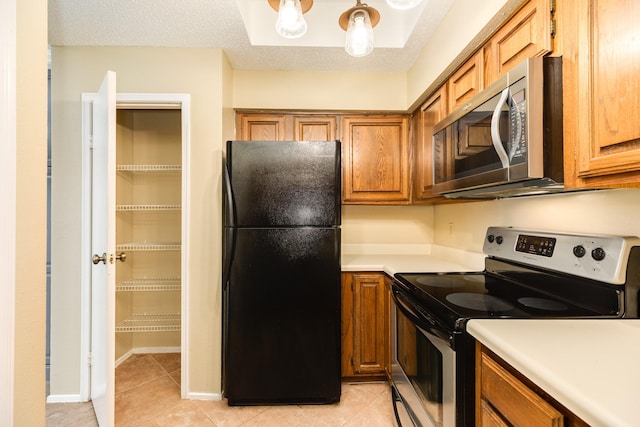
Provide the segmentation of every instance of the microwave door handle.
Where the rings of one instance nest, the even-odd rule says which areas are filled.
[[[502,92],[500,99],[493,112],[491,123],[491,133],[492,143],[497,153],[502,164],[503,168],[508,168],[510,163],[508,155],[502,144],[499,131],[500,117],[503,105],[506,103],[509,92],[509,88],[505,88]]]

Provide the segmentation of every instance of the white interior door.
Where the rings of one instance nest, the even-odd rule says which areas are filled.
[[[93,103],[92,195],[92,205],[91,246],[92,250],[91,303],[91,398],[99,425],[105,427],[114,425],[115,358],[115,173],[116,111],[116,72],[108,71]]]

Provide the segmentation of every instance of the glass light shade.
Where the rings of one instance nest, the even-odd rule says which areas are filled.
[[[348,54],[355,57],[361,57],[370,54],[374,48],[374,36],[369,14],[365,9],[357,9],[350,15],[347,31],[345,45],[345,49]]]
[[[387,0],[387,3],[391,8],[403,10],[404,9],[409,9],[414,7],[421,3],[424,0]]]
[[[276,31],[282,36],[286,38],[298,38],[304,35],[307,30],[307,24],[303,16],[300,0],[281,0],[278,12],[278,17],[276,23]]]

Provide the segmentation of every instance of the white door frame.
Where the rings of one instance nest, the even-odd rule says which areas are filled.
[[[188,359],[189,339],[189,324],[188,320],[189,306],[189,282],[188,278],[189,268],[189,225],[190,187],[189,183],[190,167],[190,94],[182,94],[116,93],[117,108],[130,108],[181,109],[182,151],[182,202],[181,297],[181,396],[185,400],[189,395],[189,368]],[[92,102],[95,97],[95,93],[82,93],[82,197],[81,234],[82,238],[81,249],[82,258],[81,267],[81,330],[80,349],[81,353],[80,380],[80,400],[87,401],[90,397],[90,373],[91,315],[91,265],[85,261],[91,257],[91,137]]]
[[[0,401],[0,425],[14,425],[14,368],[15,346],[15,309],[16,261],[15,251],[16,239],[16,153],[17,139],[16,106],[16,82],[17,64],[16,60],[17,0],[2,0],[0,4],[0,141],[0,184],[2,191],[0,191],[0,256],[0,325],[0,383],[3,389],[3,397]]]

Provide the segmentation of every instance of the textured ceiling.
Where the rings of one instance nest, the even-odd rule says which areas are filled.
[[[305,16],[310,31],[300,39],[289,41],[274,34],[276,12],[268,6],[268,0],[48,0],[49,12],[49,44],[56,46],[155,46],[178,47],[218,47],[225,51],[234,69],[245,70],[380,71],[396,72],[408,70],[434,30],[439,24],[454,0],[426,0],[424,5],[405,13],[389,9],[384,0],[368,0],[368,4],[381,12],[381,22],[374,30],[377,48],[368,57],[354,58],[347,55],[342,46],[345,33],[338,27],[338,17],[342,12],[355,5],[355,0],[315,0],[312,8]]]

